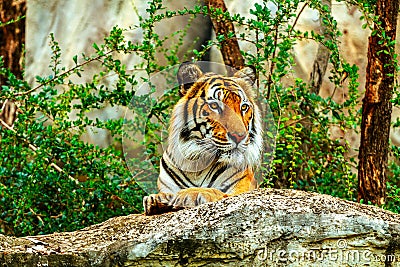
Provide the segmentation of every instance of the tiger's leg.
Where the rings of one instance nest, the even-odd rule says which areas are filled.
[[[218,201],[229,196],[229,195],[217,189],[213,188],[190,188],[181,190],[177,194],[165,193],[161,192],[157,194],[153,194],[149,196],[144,198],[143,203],[146,215],[150,215],[159,214],[166,212],[180,210],[180,209],[194,207],[204,203]]]

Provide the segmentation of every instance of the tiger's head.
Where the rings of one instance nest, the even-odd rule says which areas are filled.
[[[253,86],[255,79],[255,73],[252,68],[246,67],[238,71],[231,78],[211,73],[203,73],[198,66],[192,63],[183,63],[180,67],[177,74],[180,85],[182,97],[173,109],[169,132],[169,144],[167,153],[173,158],[176,163],[198,172],[213,162],[220,162],[241,169],[256,165],[260,160],[262,149],[262,133],[260,112],[254,100]]]

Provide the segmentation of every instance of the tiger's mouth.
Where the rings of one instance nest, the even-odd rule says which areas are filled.
[[[227,143],[217,143],[211,138],[206,138],[202,139],[193,139],[187,142],[182,142],[177,150],[173,150],[176,154],[178,150],[187,161],[195,164],[206,165],[211,162],[219,162],[223,163],[227,165],[234,166],[238,168],[245,168],[247,164],[246,157],[247,150],[248,148],[248,144],[244,142],[239,144],[233,143],[228,141]],[[188,164],[187,162],[184,164]]]
[[[241,154],[245,153],[245,152],[248,147],[248,143],[247,141],[239,143],[231,142],[228,139],[228,143],[227,143],[223,145],[216,145],[218,150],[222,151],[221,152],[221,153],[232,154]]]

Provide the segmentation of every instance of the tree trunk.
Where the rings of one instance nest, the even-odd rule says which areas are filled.
[[[376,13],[382,25],[375,25],[376,34],[369,37],[368,56],[368,62],[366,74],[366,90],[363,102],[362,111],[361,140],[359,152],[358,185],[358,201],[362,200],[366,203],[371,202],[375,204],[381,205],[385,203],[386,191],[386,171],[388,158],[389,140],[389,135],[391,119],[392,105],[390,101],[393,94],[394,85],[395,63],[393,59],[394,51],[392,44],[388,53],[382,51],[388,51],[388,41],[382,37],[382,29],[391,42],[396,39],[396,23],[399,6],[399,0],[377,0]]]
[[[319,94],[322,84],[326,71],[329,60],[330,52],[328,48],[324,44],[319,43],[317,53],[313,64],[313,68],[311,74],[310,72],[310,77],[309,81],[311,88],[311,93]],[[319,20],[321,28],[321,34],[323,34],[326,40],[330,40],[331,38],[327,31],[326,27],[322,21],[322,16],[319,16]],[[329,7],[329,11],[331,12],[332,0],[321,0],[321,4]]]
[[[238,70],[244,67],[244,60],[242,54],[241,56],[239,45],[236,37],[228,37],[228,33],[235,33],[234,25],[231,21],[226,19],[221,15],[217,17],[211,15],[211,19],[213,26],[215,32],[217,37],[221,35],[225,37],[221,44],[221,51],[225,65],[226,65],[235,69]],[[205,3],[212,14],[217,9],[221,9],[223,13],[227,11],[227,9],[224,0],[205,0]],[[231,68],[227,68],[228,72],[232,72]],[[234,73],[228,73],[229,76]]]
[[[135,214],[111,219],[103,223],[74,232],[20,238],[0,236],[0,266],[16,267],[25,266],[171,266],[395,266],[400,258],[400,216],[373,206],[363,205],[320,194],[291,190],[264,189],[251,192],[193,208],[155,216],[147,216]]]
[[[13,74],[19,79],[22,79],[23,66],[22,62],[25,39],[25,18],[22,17],[26,14],[26,0],[2,0],[0,3],[0,21],[4,24],[12,21],[16,21],[0,27],[1,34],[0,37],[0,54],[3,58],[6,68],[10,69]],[[2,76],[0,78],[0,84],[4,84]]]
[[[26,0],[0,0],[0,20],[3,25],[0,28],[1,35],[0,36],[0,54],[3,58],[4,66],[10,70],[18,79],[22,79],[23,69],[23,61],[25,37],[25,19],[24,17],[26,13]],[[0,102],[0,128],[6,124],[11,127],[16,118],[16,106],[12,101],[7,101],[3,103]],[[5,84],[5,77],[0,76],[0,86]]]

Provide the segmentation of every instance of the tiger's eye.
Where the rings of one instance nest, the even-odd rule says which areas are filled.
[[[219,107],[218,103],[214,102],[210,103],[209,102],[209,106],[211,109],[215,109],[214,110],[219,108]]]
[[[245,112],[249,109],[249,105],[247,104],[243,104],[241,107],[241,111],[244,112]]]

